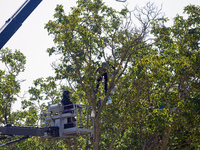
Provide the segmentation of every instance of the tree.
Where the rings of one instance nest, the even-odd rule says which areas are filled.
[[[0,95],[0,102],[1,100],[0,108],[1,112],[0,114],[1,118],[0,122],[3,124],[7,124],[12,123],[14,122],[14,118],[12,118],[11,111],[12,104],[17,100],[17,95],[20,91],[20,82],[21,81],[17,80],[17,75],[18,77],[19,73],[24,71],[26,62],[25,57],[21,52],[17,50],[16,49],[14,53],[9,49],[7,48],[5,49],[1,49],[0,52],[0,60],[5,67],[5,69],[4,70],[0,70],[0,90],[1,88]]]
[[[105,106],[113,88],[119,83],[120,87],[122,82],[126,78],[125,75],[135,53],[149,46],[147,43],[146,45],[148,32],[152,21],[158,16],[159,10],[153,5],[149,3],[142,9],[137,8],[135,15],[141,25],[140,28],[133,27],[131,23],[131,13],[125,8],[119,12],[109,7],[105,6],[101,0],[95,0],[91,1],[79,0],[77,7],[73,7],[68,15],[65,15],[63,8],[60,4],[56,7],[54,16],[56,20],[48,22],[45,27],[48,31],[49,35],[53,35],[56,46],[48,49],[49,55],[56,54],[61,55],[60,62],[56,65],[54,67],[57,79],[67,79],[74,86],[76,91],[82,91],[82,100],[84,103],[92,105],[95,111],[94,135],[93,140],[93,149],[99,149],[99,143],[101,135],[101,127],[103,127],[103,122],[100,121],[105,113],[108,111],[110,106]],[[113,76],[109,78],[108,85],[108,91],[104,97],[103,90],[96,90],[96,76],[93,75],[98,67],[100,66],[100,61],[108,61],[116,69],[112,70],[108,65],[107,72]],[[119,107],[126,102],[128,104],[130,101],[127,97],[125,102],[123,97],[120,98],[114,97],[112,107],[115,108]],[[119,118],[118,122],[122,123],[122,126],[118,128],[119,132],[138,119],[134,119],[129,122],[123,120],[130,118],[130,116],[128,116],[123,119]],[[118,90],[117,96],[123,95],[125,88],[124,86],[122,90]],[[96,107],[100,97],[101,101],[101,107]],[[110,149],[111,149],[115,140],[110,142]],[[124,117],[125,113],[121,116]]]
[[[184,8],[184,13],[188,15],[186,19],[181,16],[177,15],[174,19],[174,24],[170,27],[166,27],[164,23],[166,19],[159,20],[154,24],[152,32],[156,37],[160,41],[156,43],[156,48],[158,51],[159,57],[164,59],[168,61],[167,63],[164,63],[165,67],[171,75],[166,82],[170,87],[165,95],[167,97],[167,101],[164,102],[168,109],[173,108],[174,113],[169,115],[171,116],[168,119],[170,126],[166,130],[164,135],[168,135],[162,138],[163,142],[163,149],[167,149],[168,143],[171,147],[184,149],[189,148],[197,148],[199,144],[199,140],[199,135],[196,131],[200,129],[197,125],[199,122],[199,109],[198,111],[199,103],[199,71],[200,63],[198,58],[200,53],[199,52],[199,40],[200,42],[199,33],[199,25],[200,19],[199,14],[200,6],[189,5]]]

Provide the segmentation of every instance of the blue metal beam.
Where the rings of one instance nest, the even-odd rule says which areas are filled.
[[[0,50],[7,42],[21,26],[22,24],[27,18],[41,2],[43,0],[26,0],[19,9],[15,12],[13,16],[7,20],[0,30]]]

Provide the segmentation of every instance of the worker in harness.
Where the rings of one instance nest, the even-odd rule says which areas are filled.
[[[73,107],[74,109],[73,104],[70,100],[70,92],[67,90],[65,90],[62,95],[63,96],[63,100],[62,98],[61,102],[64,108],[63,113],[72,113],[74,112]],[[68,118],[67,119],[67,124],[64,125],[64,128],[70,128],[75,126],[76,119],[74,117],[70,117]]]
[[[107,93],[108,79],[108,75],[107,68],[109,64],[108,62],[103,62],[101,67],[100,67],[96,70],[95,74],[95,76],[97,72],[98,73],[97,82],[96,90],[97,92],[100,84],[100,80],[101,82],[104,77],[104,84],[105,96]],[[108,104],[113,102],[112,101],[112,100],[110,96],[108,98]],[[113,67],[112,67],[113,69],[115,68]]]
[[[62,98],[61,102],[64,107],[64,110],[71,109],[73,108],[73,104],[70,100],[70,92],[67,90],[65,90],[62,95],[63,96],[63,100]]]

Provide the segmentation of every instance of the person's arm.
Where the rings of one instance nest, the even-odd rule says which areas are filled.
[[[63,102],[63,98],[61,101],[62,106],[63,104],[64,106]]]
[[[99,70],[99,68],[95,71],[94,75],[94,77]]]
[[[110,66],[115,70],[115,67],[109,63],[107,64]]]

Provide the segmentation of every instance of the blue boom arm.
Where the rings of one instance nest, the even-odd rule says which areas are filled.
[[[22,24],[26,19],[34,10],[41,2],[43,0],[26,0],[19,9],[15,12],[13,16],[7,20],[0,30],[0,50],[14,34],[20,27]]]

